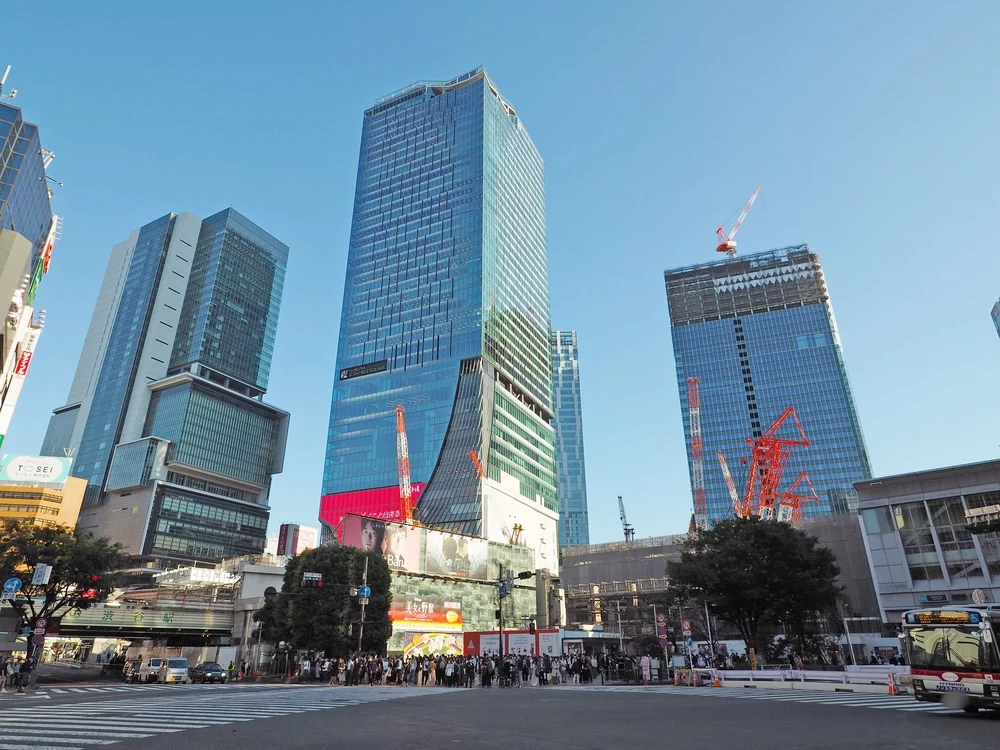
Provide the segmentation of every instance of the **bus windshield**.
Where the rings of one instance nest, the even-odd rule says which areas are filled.
[[[910,666],[918,668],[960,670],[971,671],[1000,669],[1000,657],[995,643],[987,641],[981,629],[977,626],[956,625],[948,626],[910,627],[906,629],[907,636],[906,640]]]

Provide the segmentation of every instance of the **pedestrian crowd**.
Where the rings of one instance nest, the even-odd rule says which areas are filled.
[[[25,693],[24,688],[29,685],[33,665],[31,661],[20,658],[16,659],[10,656],[5,658],[0,666],[0,693],[8,693],[8,688],[19,693]]]
[[[415,655],[405,658],[370,654],[345,658],[304,658],[299,665],[300,679],[347,686],[370,685],[461,687],[470,688],[476,685],[486,688],[494,686],[508,687],[526,684],[533,686],[553,684],[581,684],[604,678],[614,661],[606,656],[580,655],[556,657],[545,655],[540,657],[526,653],[501,655],[494,653],[480,656]]]

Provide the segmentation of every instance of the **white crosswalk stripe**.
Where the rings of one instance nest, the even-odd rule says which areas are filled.
[[[567,685],[544,688],[550,690],[617,692],[675,695],[746,699],[761,701],[793,702],[802,704],[829,705],[915,712],[940,713],[961,713],[960,709],[955,709],[936,703],[917,703],[912,696],[894,696],[860,693],[795,690],[781,690],[758,688],[732,688],[653,686],[602,686],[594,685],[572,686]]]
[[[98,746],[136,740],[157,735],[252,721],[314,711],[355,706],[360,704],[428,695],[455,694],[454,690],[443,688],[426,688],[418,689],[269,686],[257,686],[243,691],[218,691],[214,694],[201,692],[189,695],[183,690],[172,695],[158,694],[125,696],[57,705],[34,705],[25,708],[10,706],[0,710],[0,750],[92,750]]]

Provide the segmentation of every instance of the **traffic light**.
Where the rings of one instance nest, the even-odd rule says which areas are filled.
[[[323,587],[323,576],[321,573],[305,571],[302,575],[302,587],[314,587],[319,588]]]
[[[501,611],[499,608],[495,610],[495,619],[500,620],[501,618]]]
[[[101,576],[97,574],[93,574],[91,577],[91,581],[96,584],[100,581],[101,577]]]
[[[521,572],[517,574],[517,578],[522,580],[531,578],[536,573],[532,572],[524,571],[526,572]]]

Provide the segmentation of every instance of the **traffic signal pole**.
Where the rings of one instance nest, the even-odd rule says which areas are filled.
[[[367,602],[367,598],[362,598],[361,603],[361,609],[359,633],[358,644],[358,653],[360,658],[362,651],[362,642],[365,617],[365,610]],[[365,560],[362,585],[363,587],[367,587],[367,578],[369,563],[369,556],[366,555]]]
[[[503,604],[504,596],[502,587],[504,579],[503,576],[503,566],[501,563],[499,566],[498,588],[499,634],[499,651],[501,661],[504,657],[503,615]]]

